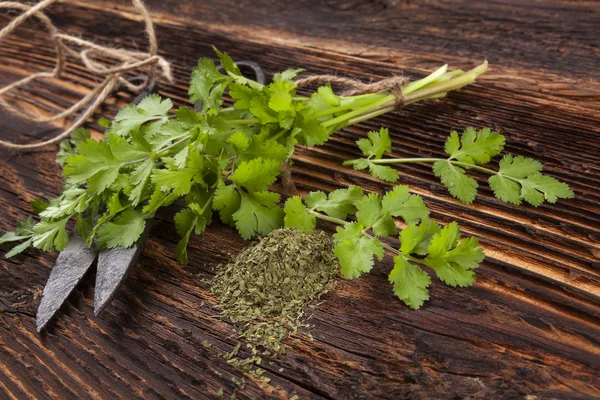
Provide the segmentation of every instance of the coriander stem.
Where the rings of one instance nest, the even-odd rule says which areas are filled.
[[[382,108],[366,114],[353,118],[349,120],[347,126],[353,125],[375,117],[392,111],[395,109],[395,105],[394,107],[390,107]]]
[[[360,116],[368,113],[374,110],[378,110],[382,105],[390,101],[395,99],[395,95],[389,95],[381,99],[370,104],[347,113],[322,123],[322,126],[327,127],[342,123],[351,119],[354,117]]]
[[[325,221],[331,222],[340,225],[344,225],[348,222],[341,219],[340,219],[328,216],[324,214],[318,212],[311,209],[309,209],[309,212],[316,216],[316,217]]]
[[[248,125],[257,123],[260,121],[256,118],[251,118],[251,119],[231,120],[226,120],[225,122],[226,124],[235,125],[239,125],[248,124]]]
[[[369,160],[371,163],[381,165],[387,164],[406,163],[412,163],[421,162],[430,163],[438,161],[443,161],[446,159],[438,158],[394,158],[390,159],[373,159]],[[342,164],[346,166],[357,164],[358,160],[348,160]]]
[[[345,104],[334,107],[320,111],[315,114],[315,117],[320,117],[333,114],[350,109],[364,106],[369,104],[373,102],[373,94],[371,94],[371,97],[358,99],[353,99]]]
[[[463,162],[455,161],[449,161],[451,164],[479,170],[485,172],[489,174],[494,175],[498,173],[498,171],[497,171],[483,167],[473,164],[471,164]],[[507,178],[511,178],[509,177],[507,176]]]
[[[177,141],[165,147],[156,153],[156,157],[160,157],[161,154],[167,151],[185,141],[190,139],[191,135],[186,135]]]
[[[396,249],[385,243],[380,240],[382,247],[393,253],[397,255],[400,255],[403,254]],[[374,236],[366,232],[363,232],[363,235],[368,237],[370,238],[374,238]]]

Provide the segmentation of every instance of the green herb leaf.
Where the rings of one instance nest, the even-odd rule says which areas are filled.
[[[316,224],[316,218],[314,214],[309,213],[307,209],[302,202],[301,198],[298,196],[293,196],[286,201],[284,209],[285,215],[284,221],[285,227],[297,229],[304,233],[309,234],[314,231]]]
[[[335,248],[334,252],[340,263],[342,275],[348,279],[357,278],[363,273],[368,272],[372,269],[374,262],[374,256],[380,260],[383,258],[384,250],[378,238],[370,238],[362,235],[363,226],[355,222],[345,224],[344,228],[338,227],[337,232],[334,236],[335,242]]]
[[[242,193],[240,207],[232,216],[239,233],[245,239],[249,239],[253,236],[258,233],[265,235],[283,225],[283,210],[277,206],[280,197],[278,194],[266,191],[261,192],[247,193]]]
[[[429,300],[428,287],[431,283],[429,275],[417,266],[407,261],[403,255],[399,255],[394,258],[394,267],[389,275],[389,280],[393,285],[394,293],[407,305],[414,309],[419,309],[428,298]]]
[[[127,209],[116,217],[114,221],[108,222],[98,229],[98,239],[102,246],[109,248],[121,247],[126,248],[131,247],[140,237],[145,229],[146,221],[145,215],[132,209]]]

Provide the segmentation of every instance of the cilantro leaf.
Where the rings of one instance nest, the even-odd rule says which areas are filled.
[[[353,167],[356,170],[363,170],[368,168],[371,175],[376,178],[383,180],[387,182],[396,182],[399,178],[399,173],[394,169],[388,166],[384,165],[380,165],[376,164],[369,159],[363,158],[359,158],[361,159],[354,160]]]
[[[187,248],[190,236],[192,232],[199,234],[205,230],[209,222],[204,215],[204,211],[197,203],[190,203],[188,208],[183,209],[175,215],[174,220],[176,229],[181,238],[176,249],[176,256],[178,261],[183,264],[187,264],[188,262]]]
[[[291,83],[287,81],[280,81],[278,82],[274,82],[267,86],[266,91],[269,97],[268,105],[272,110],[277,112],[286,111],[292,110],[292,99],[295,94],[295,86]]]
[[[305,202],[308,207],[323,212],[332,217],[340,219],[345,219],[347,215],[356,212],[356,203],[363,197],[363,192],[360,187],[352,185],[345,189],[338,189],[330,193],[328,197],[324,192],[312,192],[306,197]]]
[[[372,269],[375,257],[382,261],[384,250],[378,238],[370,238],[362,235],[363,226],[355,222],[351,222],[342,227],[337,227],[337,232],[334,236],[335,242],[334,252],[340,263],[342,275],[348,279],[357,278],[363,273],[368,272]]]
[[[542,164],[538,161],[527,157],[507,155],[502,158],[499,164],[499,173],[517,179],[521,179],[542,171]]]
[[[245,239],[249,239],[253,236],[258,233],[265,235],[278,228],[283,225],[283,210],[277,206],[280,196],[276,193],[265,191],[245,194],[247,193],[242,193],[240,207],[232,216],[239,233]]]
[[[255,90],[247,86],[235,83],[231,83],[229,87],[229,94],[234,101],[234,107],[239,110],[249,110],[250,108],[252,99],[255,94]]]
[[[429,275],[417,266],[407,261],[403,255],[399,255],[394,258],[394,267],[389,275],[389,280],[393,285],[394,293],[407,305],[414,309],[419,309],[428,298],[429,300],[428,287],[431,283]]]
[[[304,233],[309,234],[314,231],[316,224],[316,218],[314,214],[309,213],[307,209],[302,202],[301,198],[298,196],[293,196],[286,201],[284,209],[285,214],[284,221],[285,227],[297,229]]]
[[[257,158],[249,161],[245,161],[241,162],[232,175],[231,180],[238,185],[245,187],[250,192],[260,192],[266,190],[269,185],[275,182],[280,170],[281,164],[277,160]]]
[[[218,210],[222,221],[230,225],[234,224],[233,214],[240,208],[241,201],[241,197],[238,191],[236,190],[234,185],[230,185],[220,184],[215,191],[212,204],[213,210]]]
[[[232,80],[229,76],[221,74],[217,69],[213,61],[209,58],[201,58],[198,63],[197,67],[193,69],[188,93],[190,97],[190,103],[194,104],[201,100],[202,104],[202,112],[206,112],[211,109],[216,110],[222,103],[222,96],[224,91]]]
[[[459,243],[460,233],[457,223],[453,222],[443,228],[432,237],[428,250],[429,254],[422,262],[434,269],[439,279],[451,286],[469,286],[473,284],[475,280],[473,271],[485,257],[483,251],[479,246],[477,238],[468,238]]]
[[[430,242],[433,237],[440,232],[441,228],[437,223],[427,218],[423,218],[420,224],[412,223],[400,232],[400,241],[401,245],[400,250],[403,254],[408,255],[412,254],[425,255],[427,254]]]
[[[163,122],[167,119],[169,110],[173,107],[171,99],[162,99],[158,94],[151,94],[146,97],[137,105],[131,104],[123,108],[118,112],[113,121],[107,130],[107,134],[114,134],[120,136],[125,136],[132,131],[139,129],[141,125],[147,122],[155,120]]]
[[[66,158],[63,173],[68,182],[72,184],[78,184],[87,183],[87,191],[92,195],[99,194],[117,179],[121,165],[118,159],[114,157],[107,141],[96,141],[89,139],[78,145],[78,154]]]
[[[70,138],[61,142],[59,152],[57,153],[56,160],[57,164],[62,166],[68,157],[76,154],[75,147],[80,143],[85,141],[91,137],[89,131],[82,128],[78,128],[71,134]]]
[[[359,139],[356,143],[364,154],[370,157],[381,158],[384,153],[391,151],[391,145],[392,145],[388,130],[387,128],[381,128],[379,132],[373,131],[368,132],[368,139],[366,138]]]
[[[98,240],[104,247],[109,248],[121,247],[126,248],[131,247],[141,236],[146,226],[145,215],[130,208],[116,216],[113,221],[103,224],[98,230]]]
[[[459,140],[459,136],[456,131],[452,131],[445,145],[445,152],[453,159],[472,164],[476,162],[484,164],[489,162],[492,157],[500,153],[504,149],[505,137],[487,128],[476,131],[473,127],[468,127],[463,133]]]
[[[141,200],[143,192],[150,177],[154,169],[155,165],[153,159],[147,159],[137,166],[135,168],[130,176],[130,180],[134,187],[129,194],[129,199],[132,203],[133,206],[136,206]]]
[[[467,204],[471,204],[476,197],[478,184],[473,178],[467,176],[464,169],[454,165],[449,160],[439,160],[434,163],[433,168],[434,173],[449,190],[450,194]]]
[[[47,221],[43,220],[33,227],[34,234],[33,237],[33,242],[34,247],[41,249],[45,251],[54,250],[62,251],[65,247],[68,241],[68,236],[65,228],[70,216],[65,218],[54,221]]]
[[[535,205],[535,196],[533,193],[534,190],[543,193],[545,200],[551,203],[555,203],[559,197],[566,199],[575,197],[573,191],[564,183],[559,181],[552,177],[540,174],[534,174],[529,176],[524,180],[520,181],[525,193],[523,195],[524,199],[534,205]]]
[[[71,216],[76,213],[81,213],[85,210],[90,199],[83,189],[73,187],[64,191],[62,195],[57,200],[52,202],[49,206],[39,213],[40,217],[48,219],[52,219],[63,218],[67,216]]]
[[[235,62],[234,62],[230,56],[225,53],[221,52],[214,46],[213,45],[213,50],[218,56],[220,60],[222,66],[229,74],[229,72],[237,75],[241,75],[241,72],[239,68]]]
[[[489,178],[489,183],[495,195],[498,199],[518,205],[523,200],[536,207],[542,204],[544,200],[553,203],[559,198],[572,198],[574,195],[568,185],[559,181],[554,178],[541,174],[542,166],[538,161],[526,157],[506,155],[500,162],[500,167],[498,173]]]
[[[382,202],[383,211],[388,212],[391,216],[400,217],[408,224],[412,223],[429,215],[429,211],[420,196],[410,194],[408,186],[403,185],[399,185],[389,192],[383,197]]]
[[[292,82],[293,78],[299,73],[300,73],[306,70],[302,68],[297,68],[299,69],[289,69],[284,71],[280,73],[276,73],[273,78],[274,83],[275,82],[286,81]]]

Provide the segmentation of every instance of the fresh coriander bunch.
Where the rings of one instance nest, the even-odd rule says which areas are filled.
[[[383,128],[379,131],[368,132],[368,138],[358,139],[357,144],[366,158],[345,161],[344,164],[358,170],[368,170],[374,177],[390,182],[396,182],[399,178],[399,172],[388,165],[395,164],[418,163],[432,163],[434,173],[448,189],[450,194],[466,204],[472,203],[476,197],[478,185],[477,181],[465,173],[469,170],[482,171],[490,176],[488,182],[496,197],[501,200],[518,206],[524,201],[536,207],[546,201],[554,204],[558,199],[574,198],[574,194],[568,185],[542,173],[543,165],[538,161],[529,157],[506,155],[500,160],[498,169],[483,167],[504,150],[505,136],[486,128],[479,130],[469,127],[461,134],[453,130],[446,141],[444,149],[448,156],[447,158],[382,158],[383,154],[391,151],[391,142],[387,128]]]
[[[67,222],[74,220],[76,232],[83,237],[88,245],[101,248],[130,247],[139,239],[148,222],[161,207],[167,207],[180,198],[185,206],[173,219],[180,238],[176,251],[178,261],[187,263],[187,245],[191,234],[201,234],[217,215],[222,221],[235,227],[243,238],[248,239],[258,234],[265,235],[283,225],[284,213],[280,205],[280,195],[267,189],[277,178],[283,165],[289,161],[296,145],[322,145],[336,130],[393,110],[398,105],[396,95],[385,92],[345,96],[337,96],[329,85],[322,86],[309,97],[298,96],[293,78],[302,70],[289,70],[275,75],[272,83],[266,86],[244,77],[231,58],[215,49],[226,73],[220,73],[211,59],[202,58],[192,73],[189,91],[191,104],[202,101],[201,113],[182,106],[171,115],[172,102],[157,95],[148,96],[137,105],[130,105],[122,109],[111,122],[105,120],[106,132],[104,140],[94,141],[84,129],[76,131],[69,140],[62,143],[56,160],[63,168],[65,186],[61,195],[48,203],[36,200],[34,209],[40,216],[40,222],[25,221],[16,230],[1,237],[0,242],[21,242],[6,255],[12,257],[31,245],[42,250],[63,250],[68,241]],[[445,96],[447,92],[470,84],[488,68],[486,63],[470,71],[447,71],[446,65],[427,77],[402,87],[403,104]],[[223,105],[225,91],[233,100],[233,107]],[[369,269],[371,264],[363,257],[366,263],[360,270]]]

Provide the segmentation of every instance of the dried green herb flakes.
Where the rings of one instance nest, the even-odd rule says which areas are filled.
[[[296,332],[301,324],[300,320],[306,308],[330,288],[339,270],[339,266],[333,252],[333,242],[331,236],[323,232],[307,235],[293,229],[278,229],[273,232],[239,254],[233,262],[219,268],[212,284],[212,292],[216,297],[223,316],[240,325],[239,336],[247,341],[254,355],[258,354],[261,347],[263,355],[282,354],[285,350],[282,340],[292,332]]]

